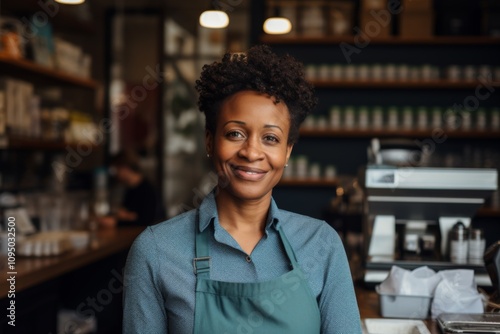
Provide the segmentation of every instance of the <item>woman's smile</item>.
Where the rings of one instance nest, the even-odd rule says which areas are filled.
[[[242,179],[250,181],[258,181],[265,177],[267,173],[266,171],[261,169],[244,166],[233,165],[229,165],[232,170],[235,176]]]

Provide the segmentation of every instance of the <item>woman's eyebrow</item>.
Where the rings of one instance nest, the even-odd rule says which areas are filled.
[[[263,127],[266,128],[275,128],[279,129],[282,133],[284,133],[280,126],[269,124],[267,124]]]
[[[222,125],[225,126],[230,123],[235,123],[241,125],[246,125],[246,122],[237,120],[229,120]],[[264,124],[264,128],[275,128],[279,129],[282,133],[284,133],[282,129],[277,125],[270,124],[266,124],[265,126]]]
[[[235,120],[231,120],[226,122],[222,125],[225,126],[230,123],[236,123],[240,125],[246,125],[246,123],[242,121]]]

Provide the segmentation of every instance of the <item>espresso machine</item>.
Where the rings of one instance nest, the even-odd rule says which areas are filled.
[[[392,266],[396,265],[409,270],[422,266],[427,266],[436,271],[447,269],[474,269],[476,282],[479,286],[491,286],[491,281],[483,262],[473,262],[458,263],[450,261],[449,241],[450,230],[459,222],[467,228],[476,212],[497,189],[498,177],[496,169],[476,168],[404,167],[379,164],[367,165],[365,172],[365,219],[363,231],[365,243],[365,267],[364,280],[367,285],[378,284],[386,278]]]

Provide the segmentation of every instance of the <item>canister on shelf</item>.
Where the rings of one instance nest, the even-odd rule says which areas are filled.
[[[324,174],[325,178],[330,180],[335,178],[337,173],[336,168],[334,165],[328,165],[325,167]]]
[[[396,71],[397,73],[396,65],[391,63],[388,63],[384,68],[384,75],[385,79],[389,81],[393,81],[397,79]]]
[[[487,78],[491,79],[492,77],[492,70],[491,66],[487,65],[480,65],[478,71],[478,77],[485,78],[485,79]]]
[[[418,129],[422,130],[427,129],[428,125],[428,119],[427,108],[423,106],[421,106],[417,108],[417,125]]]
[[[320,178],[321,174],[321,168],[319,164],[320,163],[315,163],[311,164],[309,172],[309,177],[317,179]]]
[[[360,106],[358,110],[358,127],[361,129],[367,129],[369,124],[369,111],[367,106]]]
[[[476,129],[479,130],[484,130],[486,129],[487,121],[487,116],[486,109],[484,108],[478,108],[478,110],[476,112]]]
[[[380,106],[374,106],[372,112],[372,124],[373,128],[379,130],[383,128],[384,122],[383,108]]]
[[[338,106],[332,106],[330,109],[330,127],[334,129],[337,129],[341,127],[341,108]]]
[[[376,63],[371,66],[371,76],[372,80],[379,81],[384,79],[383,70],[382,64]]]
[[[477,74],[476,69],[474,65],[466,65],[464,68],[464,79],[469,81],[476,80],[477,78]]]
[[[428,64],[423,64],[420,69],[421,76],[422,80],[426,80],[428,81],[433,79],[433,72],[432,65]]]
[[[442,123],[442,111],[440,107],[434,107],[432,110],[432,121],[431,123],[433,128],[437,128],[441,127]]]
[[[344,118],[343,116],[344,122],[344,126],[348,129],[353,129],[355,126],[355,108],[352,106],[346,106],[344,110]]]
[[[332,67],[331,71],[331,75],[333,80],[340,80],[344,79],[345,75],[344,76],[345,70],[345,69],[343,65],[339,64],[333,64]]]
[[[449,236],[450,244],[450,258],[451,262],[456,263],[462,264],[467,262],[468,252],[468,244],[469,234],[468,230],[462,222],[458,221],[452,228],[450,231],[450,238]]]
[[[447,68],[447,79],[451,81],[459,81],[461,78],[462,71],[460,66],[458,65],[449,65]]]
[[[409,79],[409,73],[410,69],[408,65],[406,64],[401,64],[397,66],[397,75],[398,80],[403,81],[408,81]]]
[[[300,155],[296,157],[295,162],[295,176],[298,178],[306,178],[308,175],[308,157],[304,155]]]
[[[361,80],[365,81],[370,79],[370,69],[368,65],[366,64],[360,64],[358,68],[358,79]]]
[[[470,229],[470,233],[468,249],[468,253],[469,263],[479,264],[483,264],[483,257],[485,250],[485,240],[483,230],[475,228],[476,229]]]
[[[403,128],[407,129],[407,130],[412,128],[413,126],[413,108],[410,106],[405,106],[403,109],[403,123],[402,121]]]
[[[399,114],[398,109],[396,106],[393,106],[389,107],[387,112],[388,114],[388,124],[387,124],[389,129],[397,129],[399,126]]]

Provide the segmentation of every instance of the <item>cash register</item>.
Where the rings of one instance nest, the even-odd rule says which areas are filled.
[[[448,238],[451,227],[459,222],[468,227],[476,212],[497,189],[498,179],[497,169],[475,168],[406,167],[377,164],[367,166],[365,173],[365,189],[366,203],[364,231],[365,249],[365,267],[364,280],[367,285],[378,284],[386,278],[392,266],[396,265],[406,269],[412,269],[422,266],[427,266],[436,271],[446,269],[474,269],[476,277],[476,283],[481,286],[491,286],[491,281],[483,263],[456,263],[449,261]]]

